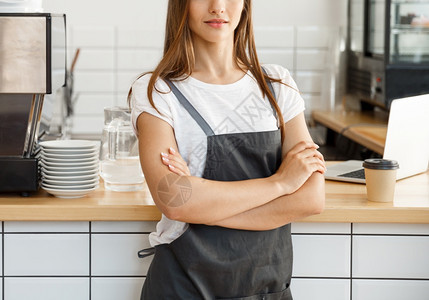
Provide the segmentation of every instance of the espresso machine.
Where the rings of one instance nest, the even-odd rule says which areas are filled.
[[[47,104],[44,110],[44,102],[48,96],[53,95],[65,86],[66,78],[66,19],[64,14],[38,13],[0,13],[0,192],[18,192],[24,195],[38,190],[40,181],[38,141],[48,132],[50,116],[53,110]]]

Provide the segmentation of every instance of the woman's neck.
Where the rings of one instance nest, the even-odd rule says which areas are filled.
[[[226,41],[218,43],[207,43],[196,41],[194,41],[195,63],[195,68],[191,76],[203,82],[215,84],[228,84],[236,82],[244,76],[245,72],[239,68],[235,60],[234,55],[233,42]]]

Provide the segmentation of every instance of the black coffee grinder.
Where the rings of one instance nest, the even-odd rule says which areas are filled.
[[[38,190],[40,181],[39,158],[37,143],[40,137],[45,134],[46,122],[50,120],[43,115],[52,113],[52,109],[43,110],[45,95],[54,93],[65,85],[66,79],[66,30],[65,15],[61,14],[39,13],[0,13],[0,192],[18,192],[24,195]]]

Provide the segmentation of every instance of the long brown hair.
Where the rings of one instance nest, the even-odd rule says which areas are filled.
[[[152,106],[156,109],[153,100],[152,94],[154,90],[161,93],[155,86],[157,79],[185,79],[191,75],[194,68],[195,61],[193,43],[190,29],[188,23],[189,0],[169,0],[168,5],[163,57],[154,71],[141,74],[139,78],[149,73],[153,73],[148,83],[147,96]],[[284,122],[283,116],[274,96],[271,92],[265,79],[267,78],[272,81],[282,83],[280,78],[272,78],[264,74],[260,65],[256,50],[253,28],[252,15],[252,0],[244,0],[244,6],[239,24],[235,30],[234,38],[235,60],[237,66],[245,72],[250,70],[257,82],[264,96],[267,96],[270,102],[276,111],[283,141],[285,133]],[[128,102],[130,105],[132,91],[131,88],[128,95]]]

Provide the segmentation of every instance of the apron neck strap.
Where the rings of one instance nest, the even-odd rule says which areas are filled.
[[[215,135],[214,131],[212,129],[209,125],[200,114],[192,105],[187,99],[170,80],[166,79],[166,80],[170,87],[173,93],[182,105],[188,112],[191,116],[197,123],[205,133],[207,136],[211,136]]]
[[[272,83],[268,78],[265,78],[267,84],[274,98],[276,99],[276,95],[273,88]],[[270,102],[269,102],[273,111],[273,113],[276,119],[277,119],[277,113],[273,105],[270,100]],[[263,73],[267,76],[269,76],[266,71],[264,67],[262,67],[262,69]]]

